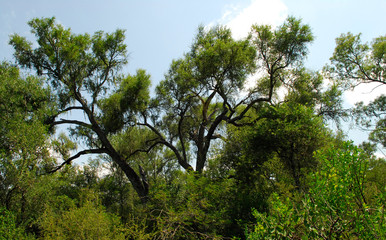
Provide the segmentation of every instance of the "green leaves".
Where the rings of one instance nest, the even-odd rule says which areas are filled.
[[[125,239],[125,231],[118,217],[113,214],[106,212],[100,204],[100,202],[97,198],[96,194],[88,193],[87,190],[83,190],[83,195],[84,195],[79,207],[73,206],[68,209],[56,209],[50,206],[47,207],[39,220],[39,224],[41,228],[43,237],[42,239],[92,239]]]
[[[348,239],[356,238],[365,239],[380,239],[385,237],[384,206],[384,188],[378,192],[379,200],[371,203],[364,197],[368,187],[366,183],[366,175],[369,171],[367,155],[362,153],[359,149],[346,141],[341,148],[332,147],[326,151],[320,151],[316,153],[316,157],[319,162],[319,168],[317,172],[311,173],[309,177],[310,187],[308,191],[302,194],[300,201],[295,198],[290,198],[273,193],[270,200],[270,211],[266,214],[254,211],[257,222],[253,230],[247,234],[249,239],[335,239],[339,238]]]
[[[144,111],[148,104],[149,100],[149,96],[150,76],[143,70],[138,70],[136,75],[132,76],[122,77],[119,81],[119,88],[108,97],[100,100],[98,104],[102,111],[101,120],[106,132],[113,133],[123,128],[135,115],[139,111]]]
[[[5,62],[0,64],[0,109],[1,113],[0,118],[0,151],[6,154],[6,158],[22,158],[24,161],[30,157],[36,160],[44,151],[40,148],[45,145],[46,135],[47,130],[43,123],[45,116],[50,113],[53,107],[51,101],[52,99],[50,95],[49,90],[44,88],[41,79],[30,76],[26,78],[21,77],[17,68]]]
[[[188,55],[193,63],[193,67],[196,80],[207,90],[219,88],[228,95],[233,94],[242,89],[244,83],[247,76],[252,73],[255,68],[255,52],[252,46],[245,40],[236,41],[232,38],[230,30],[223,27],[218,26],[206,31],[201,27],[192,46],[191,52]]]
[[[342,84],[343,87],[348,88],[353,88],[359,84],[373,82],[385,84],[385,74],[386,54],[386,37],[382,36],[375,38],[372,45],[370,46],[366,43],[362,43],[360,38],[361,34],[355,35],[351,33],[342,34],[342,35],[336,39],[336,47],[333,56],[330,58],[331,64],[326,66],[324,69],[329,76]]]
[[[182,146],[181,154],[177,153],[177,147],[173,150],[179,159],[186,158],[186,148],[193,144],[196,148],[196,171],[202,171],[206,162],[207,155],[211,144],[215,139],[222,138],[220,132],[221,124],[225,122],[236,125],[243,125],[242,121],[247,118],[250,109],[263,102],[272,102],[274,93],[282,83],[289,82],[283,74],[285,69],[300,64],[307,51],[307,45],[313,39],[309,26],[301,24],[301,21],[294,18],[288,18],[284,24],[274,31],[268,26],[253,26],[253,33],[247,39],[239,40],[233,39],[230,30],[224,27],[218,26],[208,29],[200,27],[189,52],[180,59],[173,61],[164,81],[157,87],[157,98],[152,102],[157,110],[157,115],[152,115],[156,122],[163,125],[162,129],[170,140],[167,144],[170,148],[176,145]],[[246,80],[258,71],[267,73],[263,77],[257,80],[251,89],[246,89]],[[161,110],[166,116],[163,120],[159,119]],[[249,90],[246,96],[243,96],[245,90]],[[187,158],[180,162],[189,162]],[[257,70],[257,63],[261,68]]]
[[[380,144],[384,147],[386,147],[386,128],[385,123],[386,121],[384,116],[386,113],[386,95],[381,95],[375,99],[367,105],[362,102],[357,103],[353,111],[353,115],[356,123],[370,130],[370,134],[369,139],[374,142]]]
[[[289,17],[283,24],[273,31],[270,26],[265,25],[261,26],[256,25],[252,26],[251,36],[251,40],[255,45],[258,52],[258,57],[263,62],[262,66],[266,65],[270,74],[274,74],[281,69],[298,64],[307,55],[307,45],[313,41],[313,36],[309,26],[301,24],[301,20],[297,19],[293,17]]]
[[[237,172],[237,178],[249,183],[248,177],[253,180],[253,174],[264,170],[263,164],[276,158],[283,164],[285,172],[293,178],[285,184],[291,184],[299,189],[305,187],[305,179],[303,173],[315,167],[317,163],[313,156],[313,152],[320,148],[325,142],[327,138],[327,133],[320,118],[314,115],[312,109],[306,107],[295,103],[288,103],[279,105],[274,107],[268,106],[260,109],[257,119],[260,119],[255,125],[241,129],[232,130],[231,134],[235,132],[241,136],[235,136],[231,135],[230,142],[231,147],[234,140],[241,143],[240,153],[235,153],[243,157],[231,159]],[[280,175],[275,178],[274,182],[278,182],[284,179],[284,174],[275,172],[270,169],[272,171],[267,174]]]
[[[207,97],[214,92],[224,94],[224,97],[231,98],[243,88],[247,76],[252,73],[255,68],[255,52],[253,48],[246,40],[240,41],[233,40],[229,29],[218,26],[206,31],[203,27],[200,28],[191,48],[191,51],[182,58],[173,62],[168,73],[165,77],[165,81],[162,82],[158,88],[159,97],[162,92],[168,91],[165,97],[170,94],[177,101],[186,101],[203,97]]]
[[[382,214],[382,205],[375,203],[370,207],[369,199],[366,198],[366,175],[369,171],[368,165],[369,161],[368,156],[350,143],[344,143],[342,149],[330,149],[326,152],[318,152],[316,156],[320,163],[320,170],[313,175],[310,191],[310,195],[313,200],[311,206],[319,209],[319,214],[323,216],[331,215],[330,218],[325,217],[314,222],[315,226],[320,225],[316,228],[329,230],[330,236],[342,236],[349,237],[353,232],[364,238],[374,238],[384,236],[385,232],[379,232],[379,224],[385,224],[378,220],[380,214]],[[368,210],[373,207],[373,211]],[[385,190],[380,189],[382,193]]]
[[[24,230],[16,225],[16,218],[13,214],[13,213],[7,210],[2,207],[0,207],[0,239],[33,239],[31,236],[30,238],[25,235]]]
[[[118,30],[111,34],[106,34],[101,31],[97,32],[92,37],[88,34],[73,34],[70,29],[66,29],[61,25],[56,23],[54,18],[43,18],[41,19],[34,19],[28,23],[32,29],[31,31],[36,37],[39,47],[32,49],[32,43],[28,42],[26,39],[15,34],[11,36],[10,44],[14,47],[16,60],[23,66],[29,68],[35,68],[38,74],[44,74],[49,77],[54,90],[57,90],[59,95],[68,95],[72,98],[60,98],[64,101],[60,105],[64,107],[72,101],[75,97],[74,91],[78,91],[85,90],[95,98],[106,90],[105,85],[114,81],[114,76],[127,62],[127,54],[126,45],[123,43],[125,38],[123,30]]]
[[[332,78],[336,84],[344,89],[352,89],[363,83],[378,83],[380,88],[386,85],[385,79],[386,73],[385,69],[386,65],[386,36],[381,36],[374,39],[371,45],[361,42],[361,34],[355,35],[350,33],[340,35],[336,40],[336,47],[333,56],[330,58],[331,64],[325,66],[324,70],[328,77]],[[384,146],[385,146],[385,122],[384,118],[385,110],[385,96],[381,95],[371,102],[366,106],[360,101],[352,111],[353,117],[358,124],[371,131],[369,139]]]

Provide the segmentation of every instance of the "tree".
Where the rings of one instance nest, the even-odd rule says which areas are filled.
[[[9,209],[13,198],[21,195],[21,199],[32,184],[30,180],[43,171],[44,167],[50,163],[47,140],[49,135],[46,128],[43,123],[44,117],[49,111],[52,97],[48,89],[43,87],[42,79],[32,76],[22,77],[18,68],[6,62],[0,64],[0,159],[0,203]]]
[[[0,207],[0,239],[34,239],[34,238],[26,236],[22,228],[16,226],[15,220],[16,220],[15,216],[11,212],[7,210],[2,207]]]
[[[320,117],[314,114],[311,108],[291,102],[292,103],[285,103],[275,106],[268,106],[262,109],[257,113],[260,120],[253,125],[242,129],[236,128],[229,128],[229,138],[225,146],[224,160],[229,167],[235,170],[235,178],[239,180],[243,186],[253,186],[261,177],[275,187],[278,183],[282,183],[293,186],[299,190],[305,190],[307,186],[305,182],[305,173],[311,171],[316,168],[317,164],[313,153],[324,146],[328,137],[328,133],[323,124]]]
[[[340,82],[345,88],[354,88],[360,84],[373,82],[381,84],[386,84],[385,80],[386,48],[386,36],[382,36],[375,38],[371,46],[361,43],[360,34],[354,36],[352,33],[342,34],[342,35],[336,39],[336,47],[332,57],[330,58],[331,64],[325,67],[325,71],[334,79]]]
[[[381,95],[368,104],[366,105],[362,102],[357,103],[353,111],[354,116],[357,123],[362,126],[366,129],[370,129],[371,131],[368,139],[376,144],[379,143],[386,149],[386,117],[385,119],[386,113],[386,95]]]
[[[302,25],[300,20],[290,17],[284,24],[273,31],[270,26],[254,26],[249,38],[242,40],[234,40],[229,29],[218,26],[208,30],[201,26],[190,50],[183,58],[173,61],[170,68],[163,81],[157,87],[156,92],[157,96],[153,100],[149,111],[143,114],[143,122],[139,123],[152,130],[158,137],[152,141],[153,145],[162,144],[173,151],[180,165],[185,169],[192,170],[191,161],[192,154],[195,158],[195,170],[201,173],[204,169],[212,142],[223,137],[222,124],[241,125],[241,120],[249,118],[249,123],[253,124],[254,120],[248,117],[250,109],[258,107],[260,103],[271,102],[275,91],[280,85],[288,80],[284,78],[284,73],[287,68],[296,67],[307,53],[307,46],[313,39],[310,29],[307,25]],[[264,76],[254,83],[254,87],[247,90],[247,79],[257,70],[265,72]]]
[[[344,88],[354,88],[363,83],[377,83],[379,88],[386,85],[385,77],[386,57],[386,36],[381,36],[374,39],[371,45],[361,42],[360,35],[353,35],[352,33],[342,34],[342,35],[336,39],[336,47],[333,55],[330,59],[331,63],[324,68],[327,75]],[[355,109],[353,109],[353,116],[359,124],[370,130],[370,140],[376,143],[380,143],[384,148],[386,145],[385,125],[386,103],[385,95],[383,94],[367,105],[362,102],[357,103]]]
[[[56,94],[56,111],[48,117],[46,122],[52,126],[67,124],[74,126],[71,131],[73,135],[84,140],[89,147],[66,159],[54,171],[85,154],[107,154],[122,170],[128,178],[143,202],[148,199],[148,184],[143,175],[134,171],[133,167],[127,163],[125,158],[119,153],[110,141],[110,136],[128,127],[136,111],[143,110],[148,98],[148,87],[150,83],[150,76],[146,74],[144,70],[138,70],[136,75],[122,75],[118,73],[127,62],[127,52],[125,42],[124,30],[118,30],[111,34],[100,31],[91,36],[87,34],[75,34],[55,22],[55,18],[41,18],[28,22],[37,41],[38,47],[34,49],[32,43],[17,34],[11,36],[10,44],[14,47],[16,60],[23,67],[36,70],[37,74],[46,76],[48,82]],[[64,118],[62,115],[80,110],[86,118],[79,117],[79,119]],[[110,94],[106,91],[113,88]]]
[[[324,81],[322,74],[300,67],[289,72],[290,76],[290,86],[285,96],[284,101],[299,104],[313,109],[315,114],[322,117],[324,121],[332,120],[339,124],[340,120],[346,118],[348,114],[346,110],[343,109],[343,101],[342,97],[343,91],[339,87],[339,85],[334,83],[328,86],[327,88],[323,85]]]
[[[39,220],[39,224],[41,228],[41,235],[39,239],[125,239],[125,230],[118,217],[105,211],[95,193],[84,188],[81,193],[81,201],[77,204],[80,206],[74,205],[67,208],[56,208],[49,206],[45,209]]]

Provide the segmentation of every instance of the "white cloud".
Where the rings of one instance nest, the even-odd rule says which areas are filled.
[[[225,25],[231,29],[234,37],[237,38],[241,38],[246,37],[249,32],[252,25],[255,24],[266,24],[271,25],[275,27],[281,24],[286,18],[288,14],[288,10],[286,5],[280,0],[272,0],[268,1],[264,0],[251,0],[250,4],[247,7],[243,8],[233,5],[229,5],[225,11],[222,17],[218,22]]]
[[[374,99],[382,94],[384,94],[386,89],[384,85],[382,85],[375,83],[368,83],[366,84],[362,84],[358,86],[352,91],[346,91],[344,94],[345,100],[351,105],[356,105],[354,104],[363,100],[364,104],[368,104],[369,102],[374,100]]]
[[[268,1],[264,0],[251,0],[247,6],[237,5],[227,5],[225,9],[222,17],[218,20],[207,25],[206,27],[209,28],[217,24],[226,25],[232,32],[233,38],[240,39],[246,37],[250,31],[252,24],[265,24],[270,25],[274,28],[283,23],[288,15],[288,10],[286,5],[280,0],[272,0]],[[258,72],[256,74],[248,78],[245,86],[245,90],[252,88],[255,84],[256,79],[262,76],[262,73]],[[246,92],[241,95],[245,96]]]

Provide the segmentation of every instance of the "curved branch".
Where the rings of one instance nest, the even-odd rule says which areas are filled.
[[[155,142],[146,149],[138,149],[133,152],[128,156],[129,158],[137,153],[141,152],[144,153],[148,153],[155,147],[159,144],[162,144],[162,141],[156,141],[157,140],[160,138],[154,138],[156,139],[152,139],[146,142],[150,142],[155,141]]]
[[[69,158],[60,165],[58,166],[54,169],[48,172],[48,173],[52,173],[57,171],[63,167],[64,165],[69,164],[74,160],[78,158],[83,155],[90,154],[98,154],[107,153],[106,149],[101,148],[99,149],[89,149],[78,152],[77,154]]]
[[[159,136],[159,144],[162,144],[169,148],[169,149],[173,151],[176,156],[179,163],[183,168],[187,170],[191,170],[193,169],[191,165],[186,161],[188,160],[183,158],[178,150],[171,142],[167,141],[157,129],[148,123],[147,122],[145,115],[143,114],[144,119],[144,123],[137,123],[138,125],[147,127],[148,128],[152,131],[158,136]]]
[[[51,116],[49,117],[52,119],[54,119],[60,115],[69,111],[74,110],[84,110],[82,106],[74,106],[66,108]]]
[[[92,125],[81,121],[75,120],[60,119],[60,121],[56,121],[50,124],[52,125],[52,126],[64,124],[74,124],[80,126],[86,127],[87,128],[92,129]]]
[[[58,115],[72,110],[83,110],[83,107],[81,106],[71,106],[73,107],[69,107],[60,111],[58,114]]]

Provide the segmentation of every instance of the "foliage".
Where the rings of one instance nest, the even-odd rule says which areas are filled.
[[[317,162],[313,156],[313,152],[323,147],[328,137],[328,132],[324,127],[320,118],[314,115],[312,109],[296,104],[283,104],[276,106],[267,106],[262,110],[257,113],[260,120],[254,125],[250,127],[241,129],[230,129],[230,138],[229,145],[230,156],[225,156],[236,171],[236,178],[241,180],[245,184],[252,183],[261,176],[267,181],[275,185],[283,180],[288,185],[292,185],[299,189],[306,186],[303,182],[305,181],[304,172],[311,172],[316,166]],[[269,167],[274,161],[278,172]],[[234,146],[233,143],[241,143],[243,144]],[[292,180],[285,180],[288,175]],[[278,168],[282,163],[282,169]]]
[[[272,196],[270,212],[268,215],[253,211],[258,223],[249,235],[249,239],[258,239],[262,237],[270,239],[333,239],[337,238],[350,239],[381,239],[385,237],[385,218],[384,214],[385,188],[378,189],[377,200],[370,205],[366,195],[366,175],[369,171],[368,166],[369,158],[356,147],[347,142],[341,149],[330,149],[324,152],[319,152],[315,155],[320,162],[319,170],[310,176],[310,187],[309,192],[305,193],[301,201],[295,202],[287,198],[282,200],[276,193]]]
[[[72,207],[67,210],[62,210],[52,209],[49,205],[46,209],[39,220],[39,224],[42,229],[43,239],[125,239],[123,227],[117,217],[104,211],[103,207],[99,203],[98,199],[92,194],[86,192],[82,198],[79,206]]]
[[[186,170],[192,170],[191,161],[191,156],[195,157],[196,171],[202,172],[207,163],[208,155],[211,146],[217,139],[224,139],[222,132],[224,124],[239,125],[249,114],[249,110],[261,103],[272,101],[274,93],[282,83],[289,82],[284,76],[287,69],[300,65],[307,52],[307,46],[313,39],[309,26],[303,24],[297,18],[289,17],[285,22],[275,30],[268,26],[253,26],[250,35],[247,39],[237,40],[232,38],[230,30],[219,26],[206,30],[201,26],[190,50],[183,58],[173,61],[169,71],[156,89],[157,96],[153,100],[149,111],[141,124],[154,131],[158,138],[153,141],[164,145],[174,152],[179,164]],[[247,79],[258,71],[264,73],[260,79],[253,79],[252,86],[248,89]],[[247,93],[242,97],[243,91]]]
[[[353,35],[352,33],[343,34],[336,40],[336,47],[333,56],[330,58],[331,64],[327,65],[324,69],[328,76],[334,80],[337,84],[346,88],[354,88],[363,83],[376,83],[380,87],[384,87],[386,83],[385,81],[386,51],[386,36],[380,36],[374,39],[371,45],[361,42],[360,35]],[[352,112],[353,117],[360,126],[371,131],[369,138],[373,142],[378,143],[385,147],[386,142],[385,129],[385,105],[385,95],[383,94],[371,102],[367,105],[362,102],[358,102]]]
[[[303,68],[293,70],[288,73],[291,80],[289,84],[290,86],[285,97],[285,101],[296,103],[313,109],[316,115],[323,117],[323,120],[333,120],[338,123],[341,118],[346,119],[348,115],[347,111],[343,109],[343,99],[341,98],[343,93],[338,84],[330,84],[328,87],[324,86],[324,80],[321,73],[308,70]]]
[[[211,178],[194,173],[180,173],[179,178],[176,178],[171,184],[159,185],[152,194],[153,204],[151,217],[152,215],[156,222],[155,228],[159,238],[154,239],[221,239],[225,236],[233,236],[240,226],[237,226],[237,219],[233,219],[231,212],[234,204],[237,205],[235,193],[237,189],[234,179],[218,179],[214,182]]]
[[[49,89],[44,87],[42,79],[32,76],[24,76],[20,73],[19,68],[3,61],[0,65],[0,144],[0,207],[7,209],[1,212],[8,218],[11,211],[15,220],[8,219],[14,224],[16,224],[16,228],[10,226],[10,230],[23,229],[25,227],[30,228],[36,215],[35,207],[39,206],[37,201],[33,201],[34,189],[38,181],[36,181],[36,176],[42,173],[54,162],[49,153],[48,130],[44,123],[45,118],[51,111],[54,107],[51,101],[52,99]]]
[[[0,208],[0,239],[33,239],[32,237],[28,236],[24,233],[24,229],[21,228],[16,226],[16,219],[14,215],[9,211],[3,208]]]
[[[374,39],[372,44],[362,43],[360,38],[361,34],[355,35],[351,33],[343,34],[336,39],[336,47],[333,55],[330,59],[331,61],[331,65],[327,65],[325,68],[332,78],[338,80],[345,87],[354,87],[362,83],[368,83],[373,82],[383,84],[385,84],[385,70],[384,72],[386,61],[386,36],[381,36]]]
[[[326,87],[322,74],[305,69],[303,65],[308,45],[313,39],[310,27],[294,17],[290,17],[274,30],[271,26],[255,25],[246,39],[235,40],[227,27],[199,28],[189,51],[171,64],[164,80],[160,82],[152,99],[149,95],[150,76],[144,69],[132,74],[120,74],[127,61],[124,31],[118,30],[112,33],[76,34],[57,23],[54,18],[33,19],[29,24],[36,39],[36,44],[16,34],[11,36],[10,44],[14,47],[17,67],[3,61],[0,68],[0,238],[13,239],[300,239],[382,239],[386,237],[384,216],[386,163],[384,159],[375,157],[376,142],[384,145],[384,95],[367,105],[360,102],[352,113],[358,124],[375,131],[370,134],[371,143],[363,143],[360,149],[345,140],[341,131],[335,137],[325,124],[328,120],[346,119],[349,112],[342,108],[342,94],[346,87],[365,82],[384,83],[384,37],[376,38],[371,46],[360,42],[360,37],[347,33],[336,40],[338,44],[330,64],[324,69],[334,81]],[[86,154],[98,156],[79,166],[73,165],[73,161]],[[70,124],[69,131],[54,136],[56,126]],[[20,74],[19,67],[35,70],[38,76]],[[78,142],[87,147],[78,149]]]
[[[379,143],[386,149],[386,121],[385,117],[386,113],[386,95],[381,95],[375,99],[367,105],[362,102],[357,103],[355,108],[353,111],[354,116],[357,124],[364,127],[366,129],[370,129],[371,131],[369,136],[369,140],[375,143]]]
[[[63,163],[51,171],[56,171],[67,164],[83,155],[90,154],[106,154],[122,169],[143,202],[147,202],[148,192],[148,187],[144,178],[133,169],[112,145],[109,139],[110,135],[130,126],[134,113],[143,109],[147,102],[149,92],[150,76],[142,70],[138,70],[136,75],[123,76],[118,73],[127,62],[127,52],[125,42],[124,30],[118,30],[111,34],[100,31],[91,36],[87,34],[76,34],[56,23],[54,18],[45,18],[39,19],[35,18],[28,23],[37,41],[37,47],[33,49],[33,44],[25,38],[15,34],[11,36],[10,44],[15,48],[14,56],[20,65],[27,68],[36,70],[36,74],[46,76],[56,95],[57,111],[50,115],[48,123],[52,126],[68,124],[74,127],[70,131],[73,136],[83,140],[89,148],[81,151],[67,159],[63,159]],[[76,110],[81,111],[86,119],[57,118]],[[106,91],[112,87],[111,93]]]

